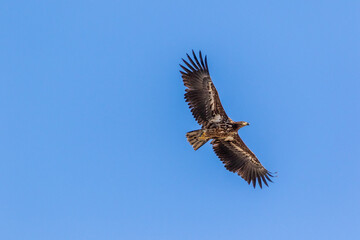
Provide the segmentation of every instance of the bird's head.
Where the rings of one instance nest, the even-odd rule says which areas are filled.
[[[242,128],[242,127],[250,125],[248,122],[242,121],[238,121],[240,122],[236,122],[237,128],[238,129]]]

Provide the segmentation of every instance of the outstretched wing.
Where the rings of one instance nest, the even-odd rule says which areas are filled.
[[[207,58],[205,55],[205,63],[204,63],[200,50],[199,54],[200,62],[194,52],[192,50],[193,56],[193,60],[187,53],[188,61],[182,59],[187,67],[180,65],[184,71],[179,71],[181,72],[184,84],[187,87],[185,95],[186,102],[188,102],[189,106],[193,115],[199,124],[204,126],[210,123],[226,122],[229,119],[223,108],[219,98],[218,93],[210,77],[207,62]]]
[[[267,187],[268,185],[267,180],[271,182],[273,181],[269,178],[274,176],[264,168],[255,155],[245,144],[237,134],[234,139],[235,140],[230,141],[220,140],[213,140],[211,143],[213,144],[213,148],[216,154],[221,160],[225,165],[226,169],[232,172],[235,172],[250,184],[252,182],[255,189],[256,183],[257,180],[261,189],[263,181]]]

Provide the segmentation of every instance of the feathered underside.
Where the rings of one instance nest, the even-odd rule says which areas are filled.
[[[254,189],[257,181],[261,189],[263,182],[267,187],[268,185],[267,181],[273,182],[270,178],[274,176],[264,168],[255,155],[245,144],[237,134],[232,141],[219,140],[217,139],[212,141],[211,143],[216,154],[221,160],[224,164],[226,169],[237,174],[250,184],[252,182]]]
[[[193,60],[187,53],[188,61],[182,59],[187,67],[180,65],[184,71],[180,71],[182,75],[183,81],[186,88],[185,98],[194,117],[203,129],[220,126],[220,123],[234,123],[227,115],[223,108],[217,91],[210,77],[206,55],[204,61],[201,52],[199,52],[199,60],[192,50]],[[263,183],[268,186],[268,181],[272,182],[270,178],[274,176],[265,169],[254,154],[245,144],[241,139],[237,133],[234,137],[232,134],[229,138],[214,138],[211,143],[216,154],[224,164],[227,170],[236,173],[249,183],[253,183],[254,189],[257,181],[261,189]],[[189,141],[196,150],[208,141],[205,139],[200,139],[201,134],[201,130],[188,132],[187,136]]]
[[[201,52],[199,52],[199,61],[193,50],[193,59],[187,54],[189,62],[183,59],[182,59],[187,67],[180,65],[184,71],[179,71],[181,72],[184,84],[187,88],[186,91],[185,98],[194,117],[201,126],[206,126],[210,123],[214,123],[225,122],[229,119],[220,101],[218,93],[210,77],[207,63],[207,59],[205,55],[205,61],[203,60]]]

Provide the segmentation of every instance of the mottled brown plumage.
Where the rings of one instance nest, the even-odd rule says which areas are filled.
[[[252,182],[254,189],[257,181],[261,189],[263,183],[268,186],[267,180],[271,182],[272,174],[263,167],[255,155],[245,144],[238,135],[238,130],[243,127],[250,124],[242,121],[236,123],[228,117],[222,105],[217,91],[210,77],[207,61],[207,56],[204,60],[200,51],[199,53],[199,60],[193,50],[193,60],[187,53],[188,61],[182,59],[186,66],[180,65],[183,70],[181,72],[184,84],[186,88],[185,98],[196,121],[203,127],[199,130],[192,131],[185,134],[188,140],[195,150],[199,149],[203,145],[212,138],[211,143],[216,154],[221,160],[229,171],[237,173],[239,175],[250,184]]]

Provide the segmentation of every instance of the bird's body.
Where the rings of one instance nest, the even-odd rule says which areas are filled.
[[[233,122],[230,118],[227,122],[223,123],[212,123],[207,126],[203,127],[201,130],[197,130],[189,132],[187,135],[187,137],[190,143],[193,143],[189,140],[195,139],[194,136],[199,138],[196,138],[205,144],[208,140],[212,139],[223,140],[227,141],[234,140],[237,134],[238,134],[237,131],[242,127],[247,125],[249,123],[243,122]],[[199,148],[197,144],[192,144],[195,150]]]
[[[186,88],[185,98],[188,103],[192,113],[195,118],[202,127],[201,129],[189,132],[185,135],[195,151],[211,139],[211,143],[215,152],[225,165],[228,170],[237,173],[249,183],[252,182],[255,188],[257,180],[261,188],[263,182],[267,185],[267,180],[270,181],[272,176],[261,164],[255,155],[245,144],[238,135],[238,130],[243,127],[250,124],[243,121],[235,122],[230,118],[227,115],[221,104],[217,91],[210,77],[206,56],[204,61],[200,51],[199,54],[200,62],[198,59],[193,51],[193,59],[187,54],[190,63],[183,60],[187,67],[180,65],[185,72],[180,71]]]

